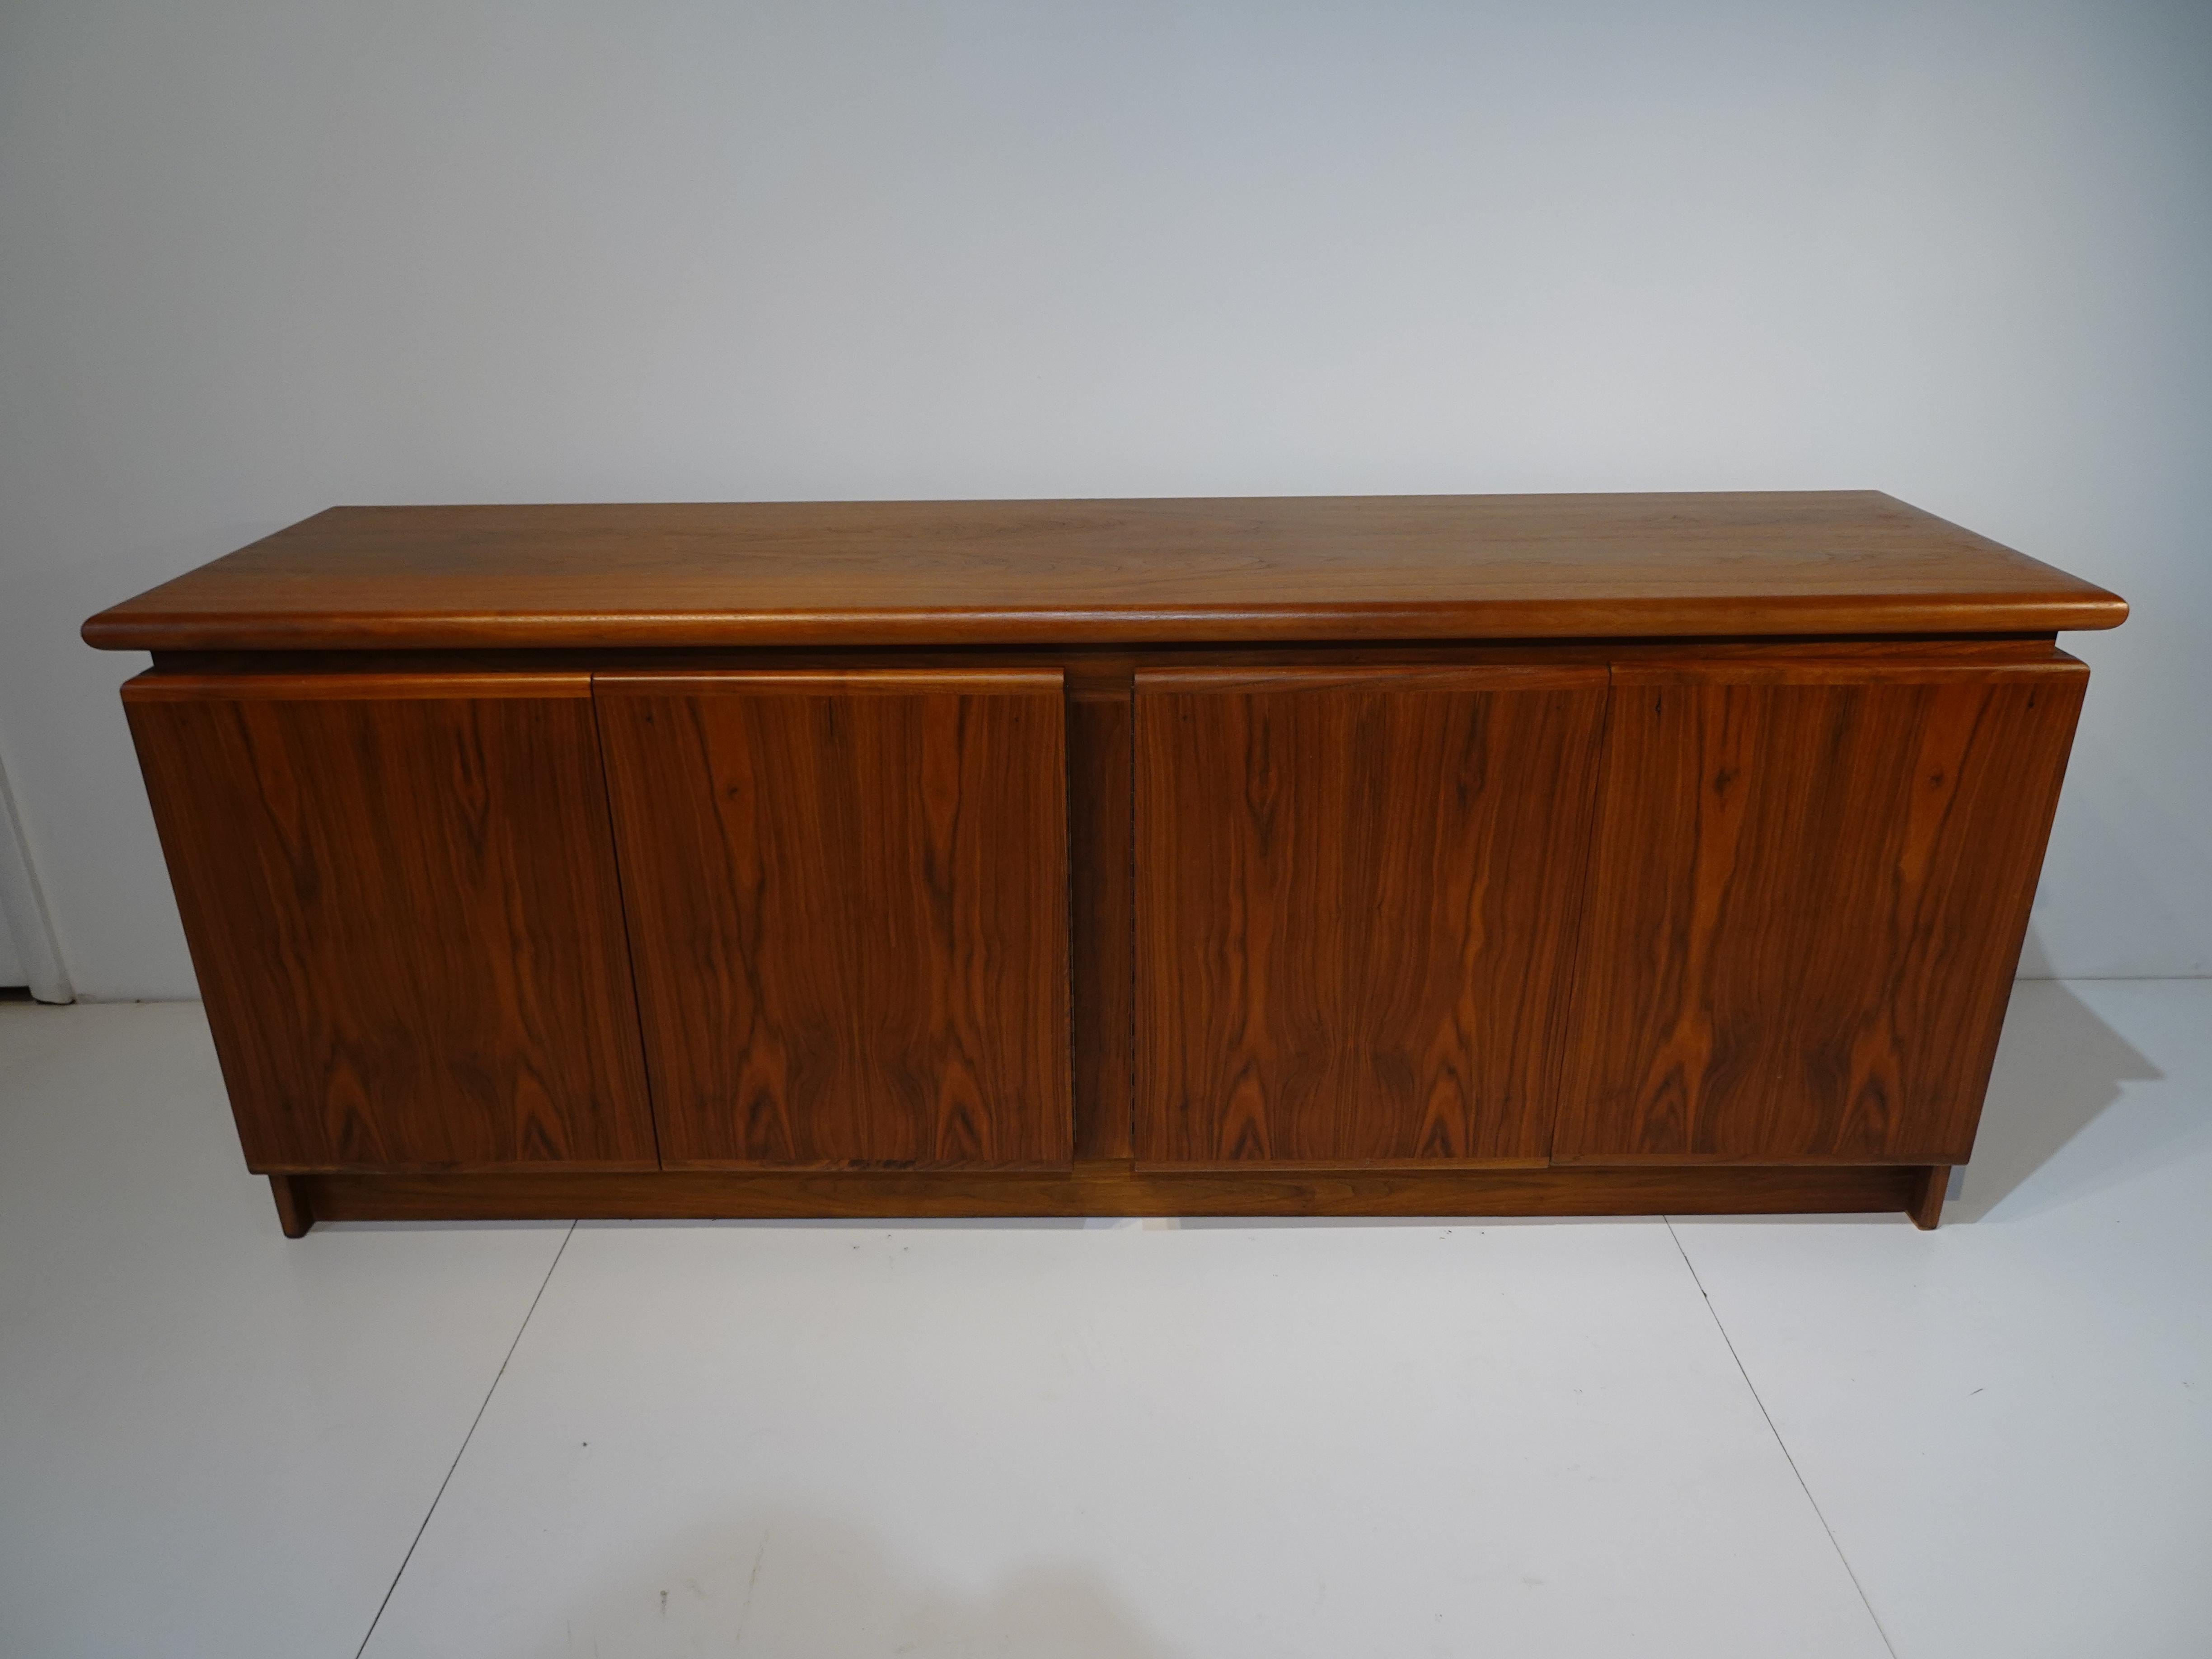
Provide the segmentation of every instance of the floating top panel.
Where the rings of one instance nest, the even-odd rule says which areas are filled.
[[[1090,643],[2036,633],[2117,626],[2127,606],[2112,593],[1876,491],[1552,495],[333,507],[101,613],[84,625],[86,641],[102,648],[179,650]]]

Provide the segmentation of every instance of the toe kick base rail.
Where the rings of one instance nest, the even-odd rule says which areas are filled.
[[[1061,1174],[665,1171],[643,1174],[577,1172],[398,1175],[343,1173],[270,1176],[293,1213],[317,1221],[458,1219],[739,1219],[1154,1217],[1562,1217],[1913,1212],[1928,1172],[1916,1166],[1820,1166],[1501,1170],[1142,1172],[1124,1163],[1096,1163]]]

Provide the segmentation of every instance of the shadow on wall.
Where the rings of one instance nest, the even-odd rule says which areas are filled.
[[[2163,1075],[2151,1061],[2106,1023],[2063,981],[2027,979],[2015,984],[1971,1164],[1954,1172],[1946,1220],[1979,1221],[2013,1194],[2117,1099],[2126,1082],[2157,1079]],[[2038,1192],[2041,1203],[2062,1201],[2102,1183],[2104,1172],[2085,1165],[2067,1191]]]
[[[1133,1612],[1088,1568],[1072,1565],[1022,1567],[969,1593],[919,1583],[868,1531],[801,1513],[774,1510],[767,1519],[733,1520],[702,1540],[666,1550],[595,1601],[580,1600],[564,1617],[568,1652],[610,1654],[719,1653],[834,1659],[859,1654],[1021,1655],[1025,1659],[1173,1659],[1178,1653],[1141,1628]],[[543,1632],[514,1654],[543,1654]]]

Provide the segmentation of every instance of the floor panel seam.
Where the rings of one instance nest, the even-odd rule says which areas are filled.
[[[354,1657],[362,1659],[378,1625],[411,1559],[504,1374],[578,1224],[572,1219],[510,1345],[441,1483],[388,1587]]]
[[[1790,1468],[1829,1540],[1892,1659],[1896,1659],[1896,1649],[1849,1559],[1749,1374],[1669,1216],[1662,1218],[1738,1371]]]

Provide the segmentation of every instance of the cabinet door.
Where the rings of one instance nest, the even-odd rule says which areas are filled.
[[[597,686],[663,1162],[678,1165],[1045,1167],[1068,1164],[1071,1136],[1065,707],[1057,670],[599,676]]]
[[[214,677],[154,673],[125,687],[129,716],[248,1163],[257,1170],[491,1168],[517,1165],[651,1169],[655,1160],[587,676],[356,674]]]
[[[1576,1048],[1579,1063],[1559,1117],[1556,1155],[1560,1160],[1963,1162],[1969,1154],[2087,671],[2056,652],[2049,660],[2003,666],[1924,662],[1618,665]]]
[[[1606,692],[1603,668],[1389,667],[1140,672],[1136,678],[1137,1157],[1147,1164],[1542,1163],[1553,1117]]]

